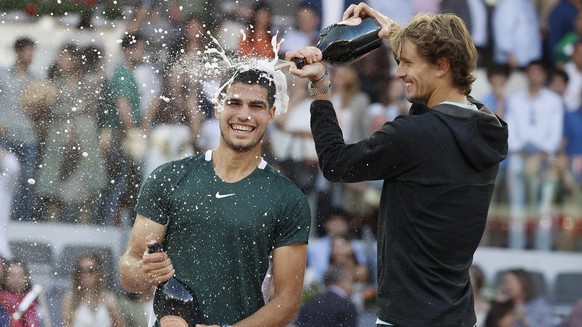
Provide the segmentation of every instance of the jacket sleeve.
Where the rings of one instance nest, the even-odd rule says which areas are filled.
[[[368,138],[353,144],[345,144],[332,103],[324,100],[315,100],[311,106],[311,127],[314,139],[320,167],[325,178],[333,182],[359,182],[368,180],[389,179],[396,176],[409,169],[418,161],[413,159],[414,151],[410,151],[409,143],[403,132],[404,128],[398,119],[392,122],[387,123],[379,130],[375,132]]]

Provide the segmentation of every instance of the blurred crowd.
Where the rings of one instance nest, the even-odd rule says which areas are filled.
[[[133,206],[141,182],[160,164],[215,147],[220,137],[212,101],[218,83],[196,71],[203,53],[216,41],[228,56],[273,58],[289,50],[315,44],[322,28],[341,19],[344,8],[355,1],[344,0],[341,7],[333,0],[295,0],[293,21],[275,20],[282,5],[277,1],[214,4],[212,14],[196,11],[196,5],[185,6],[178,0],[162,1],[135,1],[118,41],[121,56],[111,61],[88,14],[76,25],[76,37],[61,45],[44,76],[35,76],[29,69],[39,52],[34,35],[19,36],[13,46],[16,61],[9,67],[0,67],[0,203],[0,221],[34,221],[122,226],[130,226],[134,217]],[[365,2],[402,24],[419,12],[454,12],[465,21],[479,52],[478,69],[487,80],[485,91],[479,99],[510,124],[509,155],[501,165],[491,209],[488,240],[491,244],[516,248],[582,250],[582,0],[389,0],[369,0]],[[330,285],[349,278],[356,305],[363,307],[374,299],[365,292],[375,284],[375,229],[382,181],[340,185],[326,181],[320,173],[309,123],[310,100],[304,82],[288,78],[289,106],[270,127],[264,146],[267,161],[281,170],[305,192],[312,207],[314,241],[309,244],[306,290]],[[385,45],[352,65],[331,68],[332,98],[347,144],[370,136],[381,125],[409,112],[404,83],[394,78],[395,67],[390,49]],[[67,307],[81,310],[82,295],[72,293],[66,300]],[[274,36],[285,39],[278,54],[270,42]],[[11,257],[8,246],[0,245],[1,255]],[[85,274],[82,259],[76,268],[81,276]],[[510,80],[522,80],[512,91]],[[111,321],[103,326],[122,326]],[[106,309],[116,305],[104,303]]]

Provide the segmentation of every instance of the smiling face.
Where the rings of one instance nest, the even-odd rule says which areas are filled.
[[[260,143],[265,133],[267,127],[273,120],[275,112],[275,107],[269,106],[267,88],[257,84],[250,84],[239,82],[229,85],[221,104],[222,110],[216,110],[216,116],[220,120],[221,140],[221,144],[225,144],[228,148],[237,152],[246,152],[251,150],[260,148]]]
[[[398,66],[396,72],[396,76],[404,82],[406,87],[406,97],[409,102],[416,102],[427,103],[431,96],[435,92],[436,86],[436,76],[437,70],[436,65],[432,65],[418,54],[416,47],[413,43],[405,41],[402,46],[401,51],[397,58],[398,62]]]

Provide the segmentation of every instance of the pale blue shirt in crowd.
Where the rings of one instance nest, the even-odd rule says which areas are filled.
[[[505,120],[510,127],[508,142],[509,152],[515,152],[524,150],[526,146],[533,146],[538,149],[544,151],[550,155],[556,153],[559,148],[562,135],[564,110],[562,100],[558,94],[544,87],[535,98],[531,98],[531,96],[527,90],[522,90],[515,93],[508,97],[505,118]]]
[[[495,7],[492,19],[494,46],[494,58],[497,63],[508,63],[509,53],[515,56],[519,66],[524,67],[532,61],[541,59],[542,55],[542,45],[538,18],[534,4],[529,0],[500,0]]]
[[[470,12],[472,29],[470,32],[475,46],[480,47],[485,47],[487,44],[488,35],[487,32],[487,11],[483,0],[468,0],[468,4]]]

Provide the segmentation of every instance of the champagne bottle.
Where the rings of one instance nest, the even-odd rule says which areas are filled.
[[[158,285],[155,292],[153,305],[155,314],[160,323],[160,327],[190,327],[194,326],[198,323],[203,323],[203,317],[197,299],[191,289],[176,277],[172,277],[171,279]],[[162,252],[163,248],[159,243],[155,243],[148,246],[148,253]]]
[[[379,24],[374,18],[370,17],[358,18],[360,17],[352,17],[347,20],[327,26],[320,34],[316,46],[322,51],[323,61],[333,65],[343,65],[351,63],[361,58],[367,54],[381,46],[382,41],[378,34],[381,28]],[[304,61],[300,58],[293,58],[292,60],[300,70],[305,65]]]

